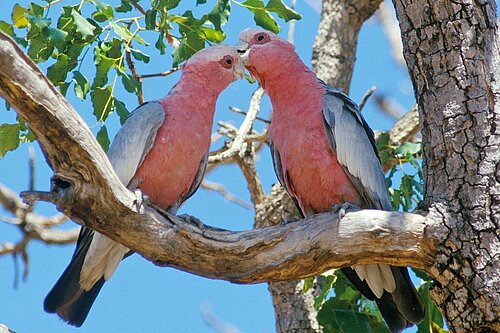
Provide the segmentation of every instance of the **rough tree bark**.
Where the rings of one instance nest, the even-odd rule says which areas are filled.
[[[439,220],[444,227],[438,236],[441,241],[437,260],[431,271],[436,283],[432,295],[444,315],[451,330],[457,332],[500,332],[500,202],[500,48],[498,20],[494,1],[394,0],[402,34],[404,52],[420,110],[424,158],[423,165],[425,180],[425,205]]]

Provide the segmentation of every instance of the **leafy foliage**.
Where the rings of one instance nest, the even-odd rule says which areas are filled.
[[[14,2],[11,13],[11,22],[0,21],[0,30],[15,39],[17,43],[26,48],[28,54],[36,63],[47,63],[47,78],[65,95],[69,92],[83,100],[90,96],[96,121],[102,123],[98,135],[99,142],[106,148],[107,131],[103,124],[110,115],[116,112],[123,123],[129,112],[124,104],[115,97],[116,84],[122,85],[126,92],[136,95],[141,102],[142,87],[140,78],[132,71],[130,63],[148,63],[155,49],[162,55],[169,51],[172,55],[171,67],[176,68],[198,51],[211,44],[223,42],[227,38],[223,28],[230,18],[231,4],[236,4],[249,10],[261,27],[277,32],[280,28],[273,14],[285,21],[302,18],[299,14],[284,4],[282,0],[269,0],[266,5],[262,0],[249,0],[242,2],[231,0],[219,0],[215,1],[197,0],[196,5],[207,7],[205,13],[198,17],[190,10],[182,12],[179,8],[182,0],[122,0],[114,7],[103,0],[78,0],[61,2],[50,0],[32,1],[27,8]],[[21,141],[33,139],[33,135],[25,136],[19,124],[3,124],[0,133],[0,157],[10,150],[16,149]],[[96,74],[81,72],[80,67],[83,61],[92,55]]]
[[[416,208],[418,204],[423,198],[423,188],[422,183],[423,179],[423,175],[421,167],[421,143],[405,142],[398,146],[391,145],[388,133],[382,133],[377,141],[377,148],[379,152],[379,156],[383,165],[396,161],[396,165],[392,167],[386,179],[391,197],[391,201],[393,210],[412,211]],[[400,180],[399,187],[393,187],[397,182],[394,180]]]
[[[384,323],[382,318],[374,302],[367,300],[357,291],[340,271],[336,269],[328,272],[320,276],[315,279],[320,289],[320,293],[315,299],[315,308],[319,310],[317,320],[322,327],[324,332],[342,332],[346,333],[367,332],[388,333],[390,332]],[[306,280],[305,286],[309,287],[313,284],[313,277]],[[334,295],[327,299],[327,295]]]

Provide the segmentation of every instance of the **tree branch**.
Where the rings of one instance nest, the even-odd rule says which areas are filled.
[[[242,283],[253,283],[301,278],[318,274],[332,268],[377,262],[395,265],[408,265],[423,269],[432,265],[436,249],[435,234],[426,230],[428,218],[415,214],[369,210],[348,213],[339,224],[335,213],[323,213],[297,222],[240,232],[233,232],[205,226],[201,222],[193,223],[149,207],[141,207],[141,214],[136,211],[135,196],[120,183],[104,153],[81,118],[55,89],[36,66],[9,37],[0,32],[0,93],[27,122],[35,134],[55,174],[52,180],[52,191],[45,193],[26,193],[24,197],[28,202],[41,197],[56,204],[58,209],[74,220],[110,237],[158,265],[173,267],[207,277]]]

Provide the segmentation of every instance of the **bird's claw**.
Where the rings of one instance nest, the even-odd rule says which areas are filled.
[[[205,230],[206,226],[204,225],[202,221],[195,217],[187,214],[184,214],[177,216],[189,223],[196,225],[199,229],[204,230]]]
[[[335,213],[338,213],[339,217],[339,220],[343,218],[347,213],[349,211],[355,210],[359,210],[359,207],[351,203],[347,202],[346,202],[342,204],[337,204],[332,207],[332,211]]]
[[[135,189],[134,191],[135,197],[134,204],[138,213],[142,213],[144,210],[144,206],[150,204],[150,198],[146,195],[139,189]]]

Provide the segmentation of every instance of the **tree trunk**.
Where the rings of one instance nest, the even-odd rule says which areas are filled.
[[[348,93],[354,67],[358,34],[363,23],[372,16],[383,0],[324,0],[322,6],[321,18],[315,42],[313,47],[312,62],[313,68],[318,77],[323,80],[329,85],[334,86]]]
[[[500,237],[498,232],[500,225],[500,54],[498,22],[495,1],[464,1],[394,0],[402,34],[404,53],[419,105],[424,157],[425,193],[424,205],[438,218],[445,228],[440,236],[442,241],[436,263],[431,272],[436,281],[432,296],[442,311],[451,330],[457,332],[500,332]]]

